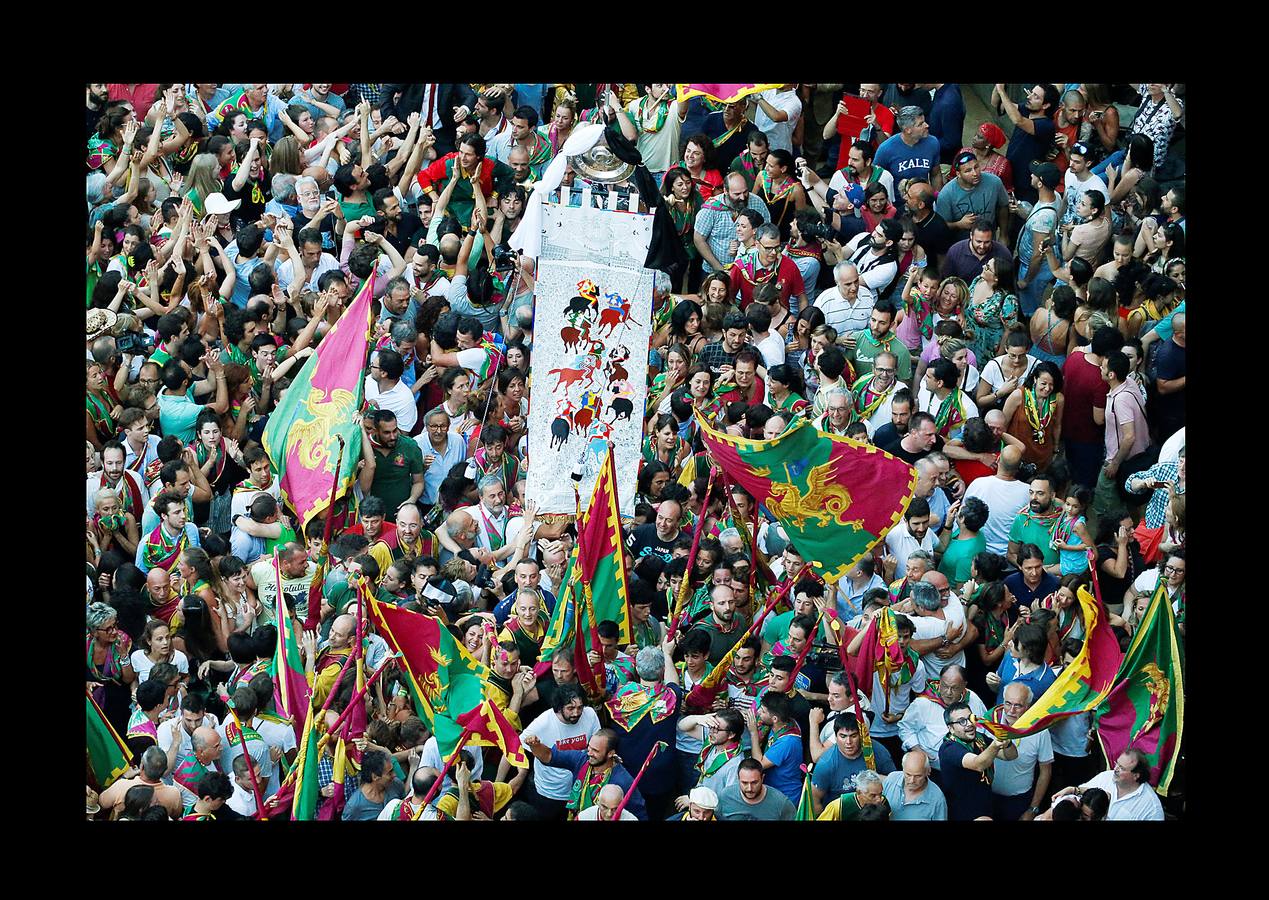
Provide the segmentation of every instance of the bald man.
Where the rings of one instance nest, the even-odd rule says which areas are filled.
[[[356,638],[357,621],[355,615],[343,614],[336,617],[332,624],[327,645],[323,652],[319,654],[314,665],[315,676],[312,699],[314,709],[321,709],[334,686],[341,670],[352,651]]]
[[[222,754],[222,738],[216,729],[200,725],[193,733],[191,741],[191,750],[179,756],[172,774],[173,783],[180,790],[183,807],[188,807],[200,799],[198,786],[203,776],[209,772],[219,771],[217,762]]]
[[[595,804],[579,813],[577,817],[577,821],[612,821],[614,815],[624,796],[621,788],[613,784],[609,784],[602,788],[597,796]],[[637,821],[637,818],[625,808],[621,812],[620,821]]]
[[[417,505],[412,503],[404,506],[398,511],[396,522],[397,545],[391,552],[392,561],[404,560],[411,561],[421,556],[433,556],[438,550],[436,536],[430,531],[422,528],[421,514]]]
[[[1007,554],[1010,529],[1018,511],[1028,504],[1029,496],[1028,484],[1018,480],[1018,472],[1021,461],[1021,451],[1011,445],[1002,450],[995,475],[976,479],[966,491],[965,498],[976,497],[987,505],[989,512],[988,520],[981,532],[986,537],[986,551],[1002,555]]]
[[[463,550],[474,550],[473,556],[483,562],[482,557],[488,557],[488,552],[476,548],[479,527],[475,519],[468,511],[474,507],[466,507],[452,511],[447,518],[441,533],[437,535],[442,548],[438,560],[443,564]]]
[[[929,759],[923,750],[916,749],[904,754],[901,771],[889,773],[883,782],[883,793],[891,808],[891,820],[912,820],[945,821],[947,817],[947,804],[942,791],[929,777],[930,772]]]

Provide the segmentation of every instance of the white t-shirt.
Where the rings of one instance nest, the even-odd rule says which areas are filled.
[[[989,518],[982,532],[986,538],[986,551],[1002,555],[1007,552],[1010,528],[1018,512],[1029,501],[1028,484],[1017,480],[1007,481],[993,475],[976,479],[966,490],[965,498],[974,497],[983,501],[989,508]]]
[[[252,791],[245,789],[235,780],[231,778],[233,794],[227,802],[228,806],[236,812],[246,817],[253,815],[256,811],[256,801]],[[267,790],[261,793],[266,800],[270,794]]]
[[[1004,357],[997,357],[988,361],[983,368],[980,375],[981,379],[995,390],[1007,381],[1004,375],[1000,360]],[[1025,357],[1026,361],[1024,371],[1018,379],[1020,385],[1029,375],[1039,360],[1029,354]]]
[[[577,821],[598,821],[599,808],[596,804],[584,810],[577,815]],[[627,809],[622,809],[620,817],[621,821],[638,821],[636,817]]]
[[[976,404],[969,394],[957,388],[960,394],[960,400],[964,414],[963,422],[950,431],[948,437],[954,439],[960,438],[964,430],[964,421],[981,416]],[[923,379],[918,392],[918,409],[936,416],[943,401],[936,397],[926,386]],[[972,379],[976,385],[977,376]]]
[[[911,615],[907,617],[914,623],[914,639],[921,640],[961,633],[965,625],[965,609],[959,598],[954,594],[949,594],[948,601],[943,610],[945,618],[941,619],[933,616]],[[922,657],[928,679],[938,679],[945,668],[950,665],[966,665],[965,651],[961,650],[953,658],[941,659],[932,651]]]
[[[251,502],[262,493],[266,493],[280,501],[280,481],[274,477],[268,488],[256,490],[235,490],[231,497],[231,513],[230,518],[231,522],[239,516],[248,515]]]
[[[1060,221],[1064,224],[1075,220],[1075,211],[1084,194],[1091,190],[1097,190],[1101,192],[1104,200],[1109,200],[1110,192],[1107,186],[1101,177],[1087,172],[1089,177],[1083,182],[1068,169],[1065,173],[1064,180],[1064,194],[1058,199],[1064,201],[1064,207]]]
[[[994,771],[991,789],[993,794],[1005,797],[1013,797],[1033,790],[1038,763],[1053,763],[1053,752],[1050,731],[1045,730],[1019,739],[1015,743],[1018,753],[1017,759],[1011,761],[998,756],[994,763]]]
[[[865,231],[853,238],[844,248],[844,259],[855,263],[860,276],[860,299],[863,299],[865,290],[874,295],[881,293],[893,282],[898,272],[898,262],[893,259],[883,262],[884,256],[876,256],[870,251],[855,260],[861,247],[871,244],[872,231]]]
[[[591,707],[584,707],[581,718],[576,725],[569,725],[562,722],[553,710],[544,710],[522,733],[522,740],[531,734],[537,736],[546,747],[557,750],[586,750],[589,740],[600,728],[596,712]],[[568,799],[574,776],[570,770],[545,765],[535,758],[533,763],[535,787],[541,796],[548,799],[561,800]]]
[[[132,652],[130,659],[132,667],[136,673],[138,684],[143,683],[147,680],[150,672],[156,664],[149,660],[144,650],[138,648]],[[188,658],[181,650],[174,650],[173,663],[181,674],[185,675],[189,673]]]
[[[325,272],[340,269],[339,261],[333,254],[323,252],[309,279],[305,283],[304,288],[316,292],[319,279]],[[293,263],[288,256],[276,266],[276,275],[279,286],[285,291],[289,289],[295,276]]]
[[[443,769],[445,763],[440,754],[436,736],[431,736],[424,745],[421,753],[420,766],[433,768],[439,771]],[[480,780],[483,775],[483,754],[477,746],[471,748],[474,759],[472,774],[473,783]],[[442,792],[455,784],[453,777],[453,769],[446,773],[445,779],[440,790]]]
[[[785,362],[786,356],[785,344],[778,332],[773,331],[768,333],[767,337],[755,345],[755,349],[759,352],[768,370]]]
[[[679,157],[679,137],[681,132],[680,109],[678,100],[670,100],[667,116],[661,129],[655,132],[645,130],[645,125],[640,112],[640,106],[645,98],[641,97],[631,101],[625,108],[636,123],[637,137],[637,147],[649,172],[663,172],[668,170]],[[657,117],[653,118],[652,124],[654,125]]]
[[[753,121],[755,126],[767,136],[770,150],[782,149],[792,153],[792,135],[802,112],[802,102],[794,90],[779,92],[773,88],[761,93],[759,96],[772,106],[788,114],[788,119],[783,122],[775,122],[766,114],[761,105],[757,106]]]
[[[848,182],[841,169],[834,172],[829,181],[829,188],[840,193],[846,193],[853,183]],[[884,169],[879,169],[880,174],[876,182],[884,186],[887,191],[888,199],[893,203],[895,199],[893,174]],[[859,207],[855,208],[855,216],[860,217]],[[844,165],[845,161],[839,160],[839,163]]]
[[[270,748],[277,747],[281,749],[284,755],[297,747],[294,729],[288,725],[259,718],[255,727],[258,733],[263,737]],[[274,766],[263,796],[267,797],[277,792],[280,787],[280,766]]]
[[[401,379],[388,391],[382,393],[378,384],[373,377],[367,376],[364,385],[365,397],[367,401],[375,403],[377,408],[390,410],[396,415],[401,432],[407,434],[413,430],[417,422],[418,415],[415,396]]]

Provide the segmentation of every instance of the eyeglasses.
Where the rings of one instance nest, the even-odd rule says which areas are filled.
[[[950,725],[972,725],[972,719],[967,717],[967,718],[958,719],[954,719],[950,721]]]
[[[1168,573],[1179,574],[1183,574],[1186,572],[1184,567],[1179,568],[1175,566],[1171,565],[1165,565],[1164,571]]]
[[[874,366],[874,372],[880,374],[892,374],[896,372],[896,368],[890,367],[884,367]]]

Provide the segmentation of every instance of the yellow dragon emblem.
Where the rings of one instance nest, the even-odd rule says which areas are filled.
[[[864,527],[862,520],[848,520],[842,517],[853,502],[846,488],[833,482],[834,474],[834,461],[830,460],[824,464],[811,468],[807,475],[808,493],[804,495],[799,487],[793,483],[788,464],[784,464],[787,482],[771,484],[771,497],[765,504],[769,510],[781,519],[791,519],[798,528],[805,528],[808,519],[816,519],[821,527],[833,524],[847,525],[862,531]],[[761,467],[750,470],[755,477],[766,478],[771,475],[771,468]]]
[[[293,424],[288,431],[286,443],[288,457],[294,449],[301,467],[309,470],[333,472],[333,462],[325,443],[337,429],[338,425],[351,421],[356,410],[355,394],[345,389],[334,389],[327,400],[325,390],[313,387],[304,401],[304,407],[313,418]]]
[[[1167,677],[1156,663],[1152,662],[1143,667],[1142,674],[1151,698],[1148,716],[1138,733],[1145,733],[1161,720],[1168,707],[1170,696],[1170,685]]]

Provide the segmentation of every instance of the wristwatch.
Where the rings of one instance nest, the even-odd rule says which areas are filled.
[[[1035,806],[1031,806],[1027,811],[1033,814],[1038,814],[1042,812],[1041,807]]]

